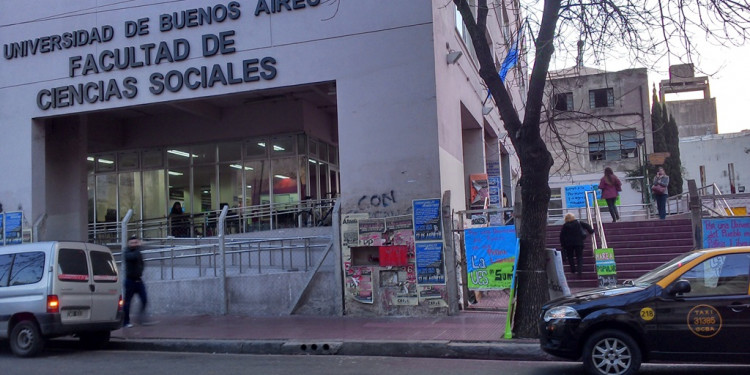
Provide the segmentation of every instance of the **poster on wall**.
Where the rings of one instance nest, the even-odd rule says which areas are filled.
[[[4,213],[0,213],[0,245],[4,245],[5,244],[4,239],[5,239],[4,232],[4,225],[5,215]]]
[[[408,258],[413,260],[415,256],[414,245],[414,238],[413,221],[410,215],[387,217],[385,221],[386,228],[385,233],[385,245],[405,245],[408,249]]]
[[[443,307],[448,307],[447,301],[446,287],[445,285],[419,285],[419,303],[424,306],[436,308]]]
[[[345,248],[358,245],[359,237],[359,226],[358,221],[364,219],[368,219],[370,214],[364,213],[358,213],[356,214],[347,214],[343,216],[342,221],[341,228],[342,246]]]
[[[489,203],[489,183],[487,174],[470,174],[470,209],[483,209],[488,207]]]
[[[384,235],[386,228],[386,224],[384,219],[360,219],[358,222],[359,244],[362,246],[379,246],[385,244]]]
[[[443,242],[417,242],[416,247],[417,282],[421,285],[432,284],[445,284],[445,268],[443,252]]]
[[[514,275],[519,249],[519,242],[516,236],[515,225],[508,226],[465,229],[465,242],[468,281],[468,289],[473,290],[497,290],[510,289]]]
[[[23,239],[22,236],[22,228],[23,212],[19,211],[17,212],[7,212],[4,214],[5,218],[4,226],[3,230],[4,234],[4,240],[6,245],[17,244],[21,244]]]
[[[734,217],[730,218],[702,219],[703,244],[703,248],[725,247],[734,246],[746,246],[750,245],[750,217]]]
[[[424,200],[413,200],[413,214],[415,238],[416,241],[425,241],[442,240],[441,209],[441,199],[426,199]]]
[[[369,266],[351,266],[351,262],[345,262],[346,274],[346,292],[355,300],[362,303],[373,304],[373,293],[372,276],[373,268]]]

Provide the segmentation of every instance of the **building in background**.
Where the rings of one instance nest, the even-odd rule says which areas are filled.
[[[495,178],[497,202],[503,194],[512,200],[513,175],[519,166],[497,110],[485,105],[487,92],[479,76],[473,46],[454,5],[441,1],[362,0],[333,6],[320,0],[285,2],[258,0],[219,1],[189,0],[174,2],[140,0],[123,2],[41,0],[33,2],[0,2],[0,37],[4,55],[0,69],[0,128],[6,136],[0,137],[0,205],[22,212],[26,228],[38,223],[37,239],[87,240],[94,229],[116,227],[130,209],[134,221],[166,222],[171,207],[178,201],[193,222],[210,219],[224,204],[243,215],[261,206],[287,213],[240,222],[239,231],[295,226],[298,222],[292,211],[304,199],[338,198],[343,213],[384,219],[413,215],[413,200],[442,198],[450,190],[450,208],[464,211],[470,204],[472,175],[485,174]],[[490,10],[488,33],[498,66],[513,48],[525,49],[518,32],[521,23],[517,1],[505,1]],[[360,305],[347,298],[347,308],[354,313],[412,314],[443,305],[393,306],[375,291],[375,303]],[[525,63],[520,59],[505,77],[516,108],[523,108],[527,80]],[[191,228],[193,235],[211,235],[211,227]],[[445,286],[429,286],[429,293],[445,293]],[[377,272],[371,282],[378,287]],[[157,231],[146,236],[167,235]]]
[[[681,137],[679,145],[684,174],[685,185],[683,190],[687,192],[687,179],[694,179],[698,187],[708,186],[715,183],[722,194],[728,194],[749,193],[748,187],[750,183],[750,131],[745,130],[741,132],[688,137]]]
[[[653,150],[647,70],[642,68],[610,72],[580,66],[550,73],[550,77],[547,83],[548,103],[546,110],[546,122],[542,122],[542,134],[555,162],[550,173],[550,184],[553,194],[550,204],[550,220],[560,221],[565,212],[576,212],[580,218],[585,204],[583,191],[595,189],[606,167],[611,167],[623,183],[623,190],[620,195],[619,206],[629,206],[621,210],[623,220],[629,220],[628,216],[646,214],[643,205],[647,198],[642,194],[644,183],[642,177],[646,155]],[[630,178],[628,174],[640,176]]]
[[[707,76],[695,76],[694,64],[670,65],[669,72],[670,79],[659,82],[659,93],[661,102],[666,102],[668,112],[674,117],[678,127],[679,137],[687,137],[718,134],[718,125],[716,103],[716,99],[711,97],[709,80]]]

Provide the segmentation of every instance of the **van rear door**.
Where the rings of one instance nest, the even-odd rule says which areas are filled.
[[[61,323],[66,324],[79,324],[91,322],[92,292],[90,288],[91,281],[88,258],[84,244],[68,243],[59,243],[57,251],[57,270],[54,283],[53,293],[57,295],[59,300]]]
[[[91,285],[93,286],[92,297],[92,307],[93,311],[91,317],[91,322],[113,321],[117,319],[117,315],[121,293],[121,285],[116,264],[114,259],[109,249],[102,246],[86,244],[90,256],[93,279]]]

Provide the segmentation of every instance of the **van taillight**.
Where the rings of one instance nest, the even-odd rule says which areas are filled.
[[[59,301],[57,296],[55,295],[49,295],[47,298],[47,313],[59,313]]]
[[[120,295],[118,305],[118,311],[122,311],[123,310],[124,302],[122,296],[123,295]]]

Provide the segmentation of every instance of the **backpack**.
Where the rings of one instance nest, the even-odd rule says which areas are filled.
[[[584,227],[579,220],[578,222],[577,220],[580,233],[583,239],[587,239],[586,238],[589,234],[589,233]]]

